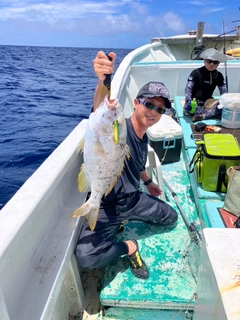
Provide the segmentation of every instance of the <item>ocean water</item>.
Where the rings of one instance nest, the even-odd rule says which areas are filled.
[[[69,48],[47,47],[11,46],[0,46],[0,175],[0,210],[29,177],[67,136],[81,120],[88,117],[92,108],[94,92],[97,80],[93,70],[93,60],[100,49],[96,48]],[[113,51],[117,54],[116,68],[131,49],[104,49],[105,53]]]

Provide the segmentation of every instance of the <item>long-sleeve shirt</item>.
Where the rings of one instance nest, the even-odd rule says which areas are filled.
[[[191,101],[194,97],[196,100],[204,103],[207,99],[212,98],[215,89],[217,86],[221,95],[228,92],[222,73],[216,70],[212,71],[208,71],[204,66],[193,70],[189,76],[187,82],[185,90],[185,101]]]

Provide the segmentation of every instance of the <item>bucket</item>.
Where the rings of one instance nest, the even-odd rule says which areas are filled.
[[[222,113],[222,118],[221,123],[223,127],[229,128],[236,129],[240,128],[240,104],[237,108],[237,106],[233,108],[223,108]]]
[[[219,104],[218,108],[222,109],[222,115],[221,122],[222,126],[228,128],[232,129],[236,129],[240,128],[240,94],[238,93],[229,93],[222,95],[219,100],[220,106]]]

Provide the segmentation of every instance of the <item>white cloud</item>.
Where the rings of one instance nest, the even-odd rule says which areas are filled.
[[[135,32],[138,30],[138,24],[134,21],[126,14],[123,14],[119,16],[107,15],[101,18],[95,18],[93,24],[90,19],[86,19],[77,21],[75,21],[74,30],[76,33],[84,32],[86,34],[93,36],[107,37],[110,36],[118,35],[122,33]]]
[[[205,6],[205,3],[202,1],[191,1],[190,0],[189,5],[200,6]]]
[[[227,8],[223,7],[219,7],[221,8],[210,8],[209,11],[210,13],[213,12],[223,11]]]
[[[190,5],[197,6],[204,6],[207,4],[203,2],[205,1],[200,1],[194,0],[196,1],[178,1],[178,4],[190,6]]]
[[[224,4],[212,1],[210,6],[208,1],[189,0],[166,2],[161,2],[157,0],[57,0],[0,0],[0,26],[2,30],[8,30],[8,36],[3,33],[0,39],[2,43],[17,42],[29,43],[29,38],[34,39],[34,43],[46,38],[61,41],[70,43],[70,39],[75,39],[72,41],[79,41],[79,39],[93,39],[92,42],[103,39],[107,42],[110,39],[125,38],[140,42],[156,36],[166,36],[185,33],[193,23],[193,21],[202,21],[203,14],[207,26],[207,17],[212,20],[211,14],[217,16],[219,12],[224,10]],[[205,7],[207,12],[203,12]],[[13,36],[9,37],[10,32]]]
[[[133,2],[131,5],[131,12],[130,14],[137,17],[139,15],[147,15],[149,14],[149,10],[148,6],[139,3]]]
[[[13,18],[11,19],[21,18],[33,20],[35,16],[37,21],[41,15],[43,21],[48,17],[52,16],[52,19],[62,19],[66,20],[79,18],[95,14],[99,15],[104,14],[113,14],[118,12],[119,4],[118,2],[87,2],[57,2],[45,3],[37,1],[33,5],[33,1],[25,3],[12,1],[10,6],[0,5],[0,19],[6,19]]]
[[[167,25],[169,29],[175,32],[180,32],[184,30],[185,26],[185,24],[183,20],[179,15],[175,14],[172,12],[167,12],[164,16],[164,21]]]

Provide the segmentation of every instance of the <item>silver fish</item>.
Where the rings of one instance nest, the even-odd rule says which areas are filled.
[[[124,168],[125,162],[130,156],[130,151],[126,141],[127,132],[126,123],[122,108],[117,99],[111,100],[106,96],[103,102],[95,112],[90,114],[86,130],[85,141],[83,149],[84,155],[84,163],[82,166],[78,176],[78,184],[80,193],[88,191],[90,185],[91,191],[91,197],[70,216],[73,217],[85,216],[88,220],[89,225],[91,230],[94,230],[98,217],[101,200],[103,195],[107,196],[117,182]]]

